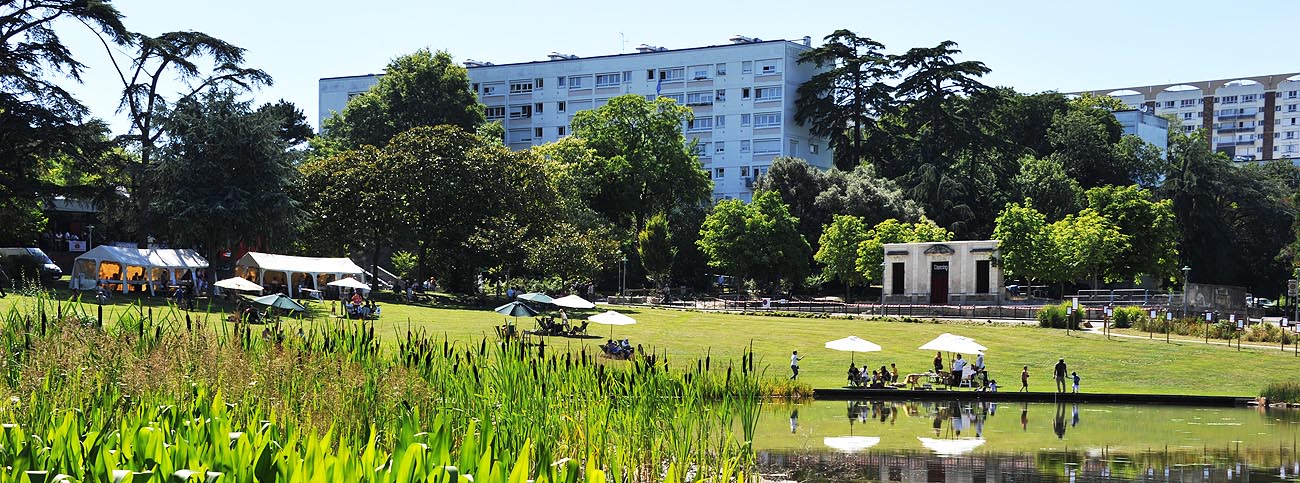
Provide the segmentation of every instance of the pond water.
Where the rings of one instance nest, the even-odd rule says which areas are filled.
[[[1124,405],[915,401],[819,401],[805,405],[767,405],[754,438],[761,470],[771,480],[822,481],[987,482],[1062,481],[1069,482],[1104,481],[1246,482],[1300,481],[1297,444],[1300,433],[1300,410]]]

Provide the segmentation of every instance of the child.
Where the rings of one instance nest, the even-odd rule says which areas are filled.
[[[997,384],[996,380],[990,380],[988,386],[988,391],[991,392],[997,392],[998,388],[998,384]]]
[[[1071,372],[1071,376],[1073,380],[1073,392],[1078,394],[1079,390],[1080,380],[1081,379],[1077,372]]]
[[[1020,392],[1028,392],[1028,385],[1029,375],[1027,365],[1023,366],[1021,375],[1022,385]]]

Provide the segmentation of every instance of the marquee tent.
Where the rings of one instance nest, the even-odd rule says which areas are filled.
[[[324,258],[292,256],[254,252],[248,252],[236,262],[235,274],[276,292],[276,287],[287,287],[290,297],[297,297],[298,288],[306,288],[320,290],[333,281],[346,277],[351,277],[364,282],[365,272],[348,258]]]
[[[77,257],[73,264],[69,287],[78,290],[92,290],[99,284],[110,290],[126,293],[132,290],[148,291],[152,294],[157,290],[165,290],[167,286],[189,281],[197,286],[199,282],[197,270],[209,268],[208,261],[190,249],[143,249],[101,245]]]

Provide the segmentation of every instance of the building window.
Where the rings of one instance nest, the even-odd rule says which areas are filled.
[[[543,88],[543,79],[541,78],[535,78],[534,81],[534,88],[540,90]]]
[[[779,100],[781,97],[781,92],[782,88],[779,86],[769,86],[767,87],[757,87],[755,90],[755,100],[759,101],[774,100]]]
[[[539,139],[543,137],[543,128],[539,127],[535,127],[537,128],[534,128],[534,138],[535,138]]]
[[[1238,96],[1223,96],[1219,102],[1226,104],[1232,104],[1238,102]]]
[[[623,71],[622,74],[622,82],[625,84],[629,84],[632,76],[632,71]]]
[[[982,294],[990,293],[990,260],[977,260],[976,262],[975,273],[976,283],[975,292]]]
[[[500,95],[499,88],[501,84],[488,84],[483,86],[483,96]]]
[[[715,152],[718,154],[723,154],[725,153],[725,149],[726,143],[722,141],[719,141],[715,143]]]
[[[561,137],[566,135],[566,126],[558,126],[556,129],[556,135]]]
[[[745,113],[747,114],[741,114],[741,126],[750,126],[751,124],[751,114]]]
[[[607,73],[605,74],[597,74],[595,80],[595,86],[599,88],[602,87],[614,87],[620,84],[621,80],[621,75],[618,73]]]
[[[538,114],[544,113],[543,112],[544,108],[544,104],[542,103],[535,103],[534,108],[534,112]]]
[[[719,63],[715,65],[715,75],[720,76],[725,76],[727,71],[727,63]],[[1296,91],[1292,91],[1293,93]]]
[[[1192,119],[1193,115],[1194,114],[1190,112],[1187,112],[1183,113],[1183,119],[1188,120]]]
[[[532,109],[532,105],[512,105],[509,109],[509,115],[510,119],[522,119],[531,117]]]
[[[697,142],[692,149],[692,154],[698,157],[710,157],[709,144],[711,143],[705,142]]]
[[[686,105],[691,106],[708,106],[713,104],[713,97],[711,93],[707,91],[698,91],[696,92],[691,92],[686,94],[685,101]]]
[[[780,73],[779,65],[780,59],[769,59],[767,60],[763,60],[757,61],[758,73],[760,75],[767,75]]]
[[[798,141],[791,139],[789,142],[789,148],[788,155],[793,156],[797,155],[797,151]]]
[[[740,167],[740,176],[743,178],[747,178],[750,174],[750,170],[749,166],[744,166]]]
[[[1167,108],[1171,108],[1175,107],[1175,101],[1165,101],[1164,103],[1164,107]]]
[[[562,88],[567,86],[566,85],[566,77],[562,76],[558,76],[560,77],[557,77],[557,86]]]
[[[511,94],[531,93],[533,89],[533,85],[531,81],[511,81],[509,88]]]
[[[676,103],[680,104],[684,103],[684,94],[677,93],[675,94],[667,94],[662,96],[662,97],[674,100]]]
[[[654,80],[655,78],[655,73],[654,69],[647,69],[646,74],[647,72],[647,80]]]
[[[1185,99],[1180,101],[1180,107],[1186,108],[1191,107],[1195,107],[1196,103],[1196,99]]]
[[[1288,91],[1287,96],[1287,98],[1296,98],[1298,93],[1298,91],[1292,90],[1293,91]]]
[[[904,270],[905,264],[902,262],[893,262],[891,265],[891,294],[901,295],[905,293],[904,282],[905,281]]]
[[[815,144],[809,144],[809,150],[810,154],[818,154],[819,152],[819,145]]]
[[[725,168],[715,168],[714,173],[714,177],[719,179],[725,177]]]
[[[691,132],[695,132],[708,131],[712,130],[713,124],[713,117],[704,117],[690,120],[687,124],[687,130]]]
[[[758,139],[753,141],[752,145],[754,154],[780,154],[780,150],[781,148],[779,139]]]
[[[566,102],[564,101],[558,101],[557,104],[557,111],[560,112],[565,112],[566,108]]]
[[[570,89],[580,89],[584,87],[584,83],[585,77],[570,77],[568,80]]]
[[[714,126],[718,127],[725,127],[725,116],[721,115],[717,116],[715,116]]]
[[[659,79],[665,81],[679,81],[684,79],[685,75],[685,69],[680,67],[674,68],[659,69]]]
[[[706,65],[689,66],[689,72],[691,80],[708,80],[711,67],[712,66]]]
[[[742,74],[752,74],[753,70],[753,61],[742,61]]]
[[[1297,108],[1297,104],[1291,104],[1287,105],[1287,112],[1296,112]]]
[[[479,90],[480,83],[472,83],[471,88],[471,90],[477,93]],[[349,99],[355,95],[353,94],[349,94]]]
[[[771,112],[767,113],[757,113],[753,115],[754,128],[780,127],[781,123],[781,113],[777,112]]]
[[[741,140],[740,143],[740,153],[746,154],[751,152],[751,141],[747,140]]]
[[[747,87],[743,88],[742,89],[742,99],[749,99],[750,97],[750,93],[751,89]]]
[[[485,109],[485,115],[486,119],[490,120],[494,120],[503,119],[505,116],[505,106],[490,106]]]
[[[725,97],[726,89],[719,89],[715,91],[715,102],[725,102]]]
[[[1247,94],[1241,96],[1241,102],[1252,102],[1256,101],[1257,95],[1255,94]]]

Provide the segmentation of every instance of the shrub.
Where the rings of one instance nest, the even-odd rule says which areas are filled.
[[[1083,318],[1082,311],[1076,311],[1071,314],[1069,310],[1069,303],[1061,303],[1063,304],[1044,306],[1037,315],[1040,327],[1049,328],[1064,329],[1068,327],[1075,330],[1079,329]]]
[[[1111,320],[1115,328],[1128,328],[1140,325],[1145,325],[1144,320],[1149,318],[1145,312],[1139,307],[1133,306],[1115,307]]]
[[[1277,382],[1271,383],[1260,392],[1260,396],[1267,398],[1271,402],[1300,403],[1300,383],[1291,381],[1285,382]]]

